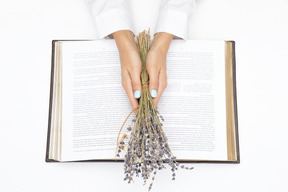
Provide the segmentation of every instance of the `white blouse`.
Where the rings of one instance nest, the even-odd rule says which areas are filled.
[[[97,28],[96,28],[99,40],[100,39],[114,38],[113,37],[112,33],[119,30],[129,30],[133,32],[134,37],[138,34],[135,29],[132,22],[129,7],[129,3],[125,0],[84,0],[87,6],[90,11]],[[160,5],[158,18],[155,32],[153,36],[158,32],[166,32],[174,35],[173,39],[180,39],[187,40],[188,36],[188,19],[196,0],[162,0]]]

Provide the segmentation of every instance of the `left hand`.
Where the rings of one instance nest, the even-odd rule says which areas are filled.
[[[155,34],[151,47],[148,52],[146,58],[146,67],[149,77],[149,90],[151,95],[153,99],[155,108],[156,108],[160,98],[162,94],[167,86],[166,62],[166,57],[172,38],[173,40],[173,35],[169,33],[163,32],[159,32]]]

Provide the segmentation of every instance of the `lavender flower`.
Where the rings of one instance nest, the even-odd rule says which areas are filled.
[[[127,180],[130,184],[135,174],[139,178],[139,174],[143,178],[145,186],[147,180],[152,176],[152,181],[149,186],[148,191],[152,190],[151,189],[158,169],[159,170],[165,169],[164,162],[171,166],[172,173],[172,180],[175,180],[175,172],[179,167],[183,169],[190,170],[194,167],[186,167],[183,165],[179,166],[179,162],[176,161],[176,157],[173,155],[168,143],[168,140],[162,128],[164,126],[160,121],[164,122],[164,118],[155,107],[148,86],[149,79],[148,78],[148,74],[146,70],[146,55],[149,49],[150,37],[150,28],[147,35],[144,31],[136,37],[138,48],[142,63],[141,79],[142,85],[142,94],[139,101],[139,107],[136,116],[132,121],[132,125],[127,128],[128,132],[124,134],[119,143],[117,138],[117,146],[118,152],[116,156],[119,157],[119,153],[123,150],[126,152],[124,160],[124,170],[125,176],[124,180]],[[125,139],[129,140],[125,146]],[[121,129],[119,133],[120,135]]]

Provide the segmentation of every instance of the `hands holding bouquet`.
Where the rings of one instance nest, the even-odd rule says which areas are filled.
[[[130,102],[133,109],[139,106],[138,98],[140,98],[142,90],[141,82],[140,77],[142,66],[141,59],[132,32],[129,30],[119,30],[121,31],[114,32],[113,35],[117,45],[119,51],[121,64],[121,69],[122,85],[125,90]],[[156,107],[163,92],[167,85],[166,64],[166,57],[173,35],[169,33],[164,32],[156,33],[150,49],[147,54],[146,61],[146,67],[149,77],[149,91],[153,99],[155,107]],[[139,111],[136,109],[135,114]]]

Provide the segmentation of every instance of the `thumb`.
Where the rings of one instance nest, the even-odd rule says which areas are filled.
[[[159,79],[158,74],[155,70],[153,71],[154,70],[150,70],[148,74],[149,76],[149,90],[152,98],[156,98],[157,97],[158,85],[159,81],[158,83]]]
[[[142,92],[141,86],[140,73],[139,73],[133,72],[135,73],[130,74],[131,78],[133,92],[134,94],[134,98],[138,99],[139,98],[141,97],[141,90]]]

